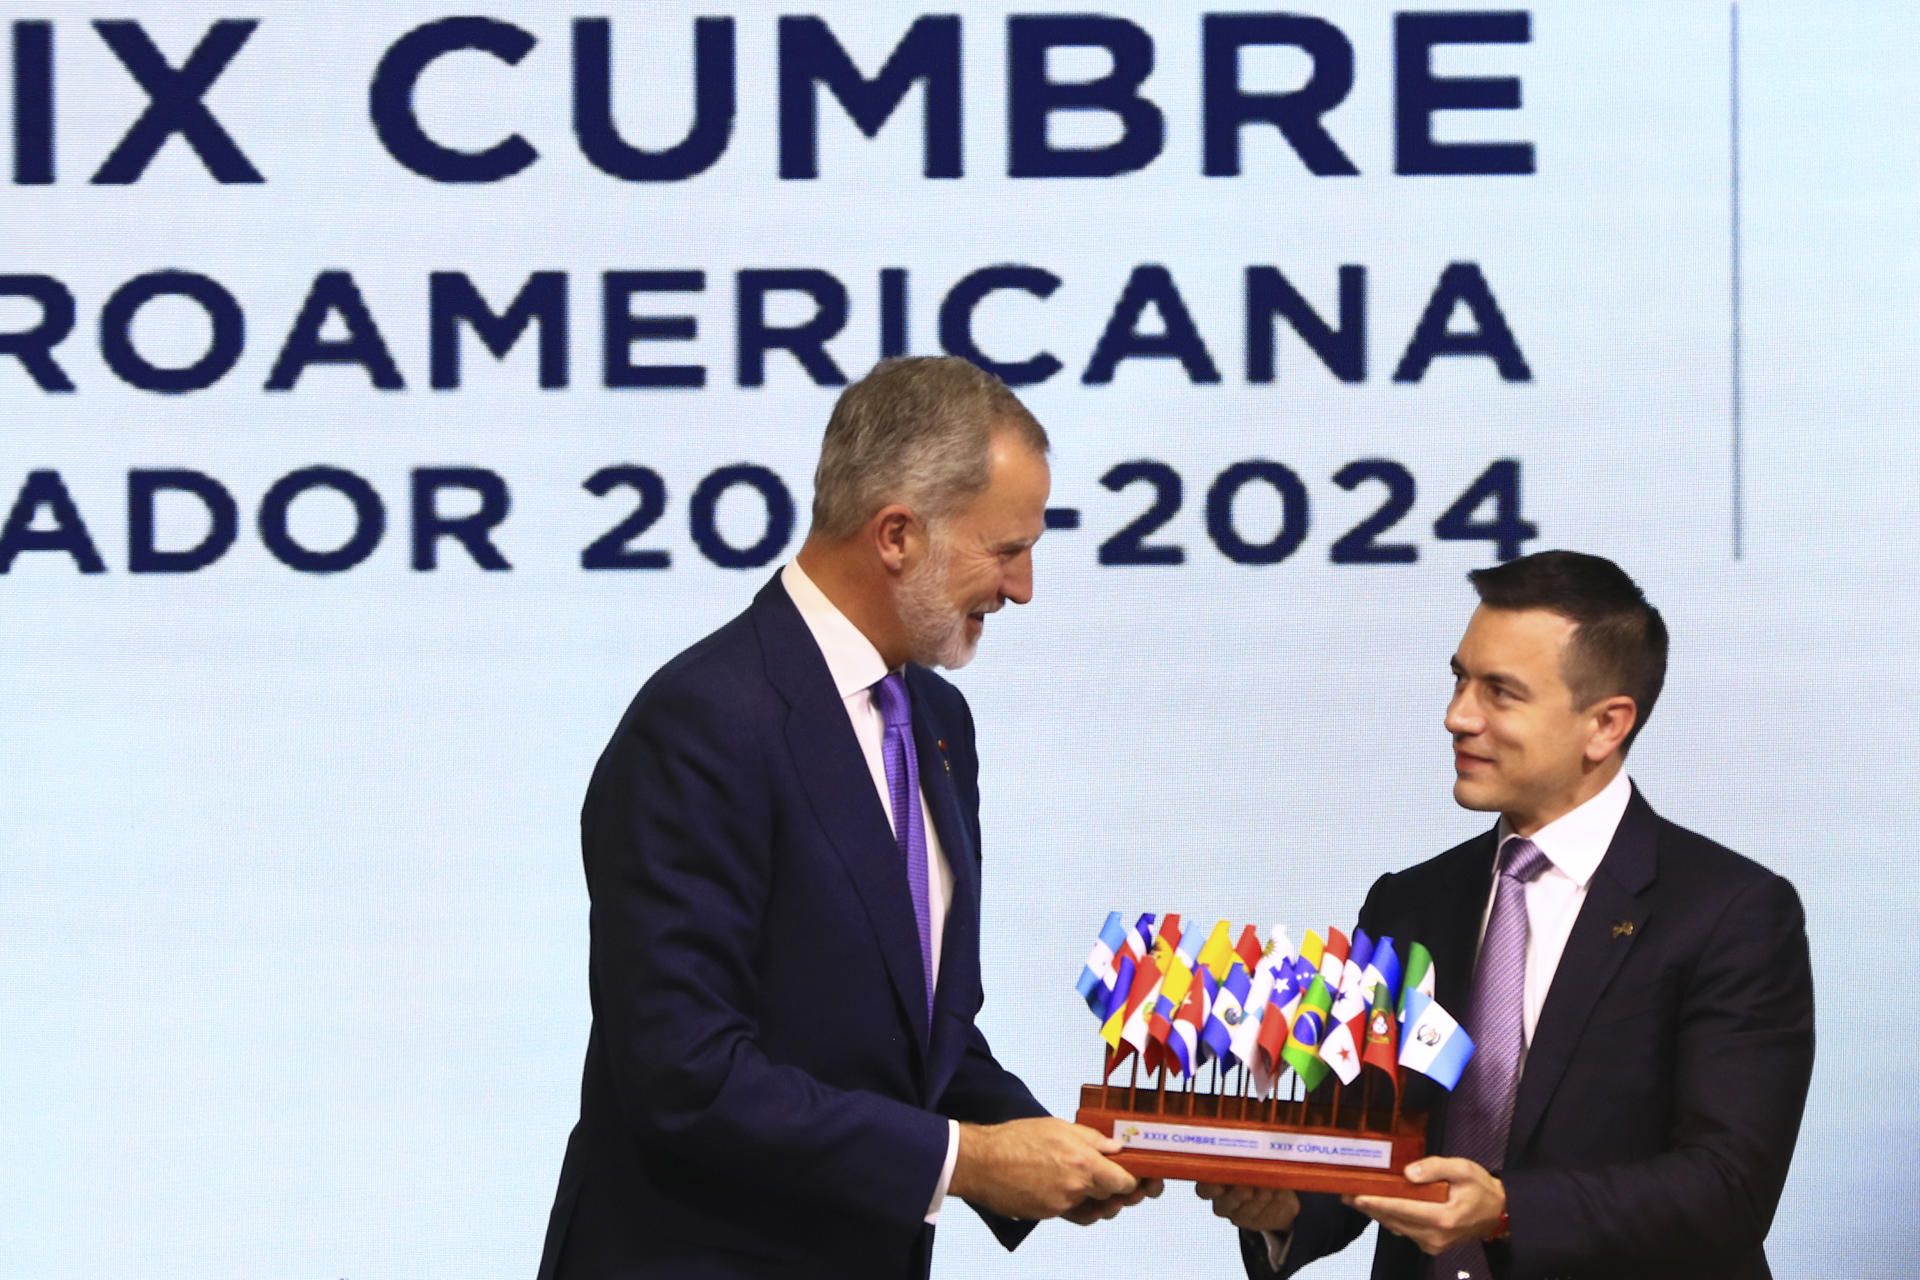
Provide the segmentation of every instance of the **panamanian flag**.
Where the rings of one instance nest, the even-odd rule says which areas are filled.
[[[1361,985],[1374,949],[1369,935],[1363,929],[1356,929],[1329,1015],[1327,1035],[1319,1054],[1344,1084],[1351,1084],[1360,1074],[1365,1021],[1370,1007],[1370,993]]]

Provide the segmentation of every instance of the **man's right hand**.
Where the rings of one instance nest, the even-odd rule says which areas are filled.
[[[1252,1231],[1289,1231],[1300,1211],[1300,1202],[1295,1191],[1285,1189],[1232,1186],[1197,1182],[1195,1194],[1211,1203],[1213,1213],[1242,1229]]]
[[[1122,1150],[1120,1141],[1091,1129],[1048,1116],[988,1125],[961,1124],[959,1147],[949,1193],[1010,1218],[1037,1219],[1056,1217],[1089,1201],[1130,1194],[1136,1187],[1136,1179],[1107,1157]]]

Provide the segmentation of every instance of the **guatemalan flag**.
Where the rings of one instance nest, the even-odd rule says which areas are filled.
[[[1109,915],[1088,957],[1077,984],[1077,991],[1095,1017],[1104,1021],[1117,979],[1115,956],[1125,945],[1127,932],[1121,913],[1113,910]]]
[[[1474,1049],[1470,1036],[1440,1004],[1416,987],[1405,991],[1405,1026],[1400,1049],[1400,1065],[1429,1077],[1450,1091],[1454,1088]]]

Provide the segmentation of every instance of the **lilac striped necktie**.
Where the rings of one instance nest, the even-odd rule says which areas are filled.
[[[1525,1045],[1524,1010],[1527,942],[1529,930],[1524,887],[1547,867],[1549,859],[1530,839],[1510,836],[1502,847],[1498,885],[1475,970],[1467,1027],[1476,1049],[1454,1092],[1448,1108],[1445,1154],[1469,1159],[1496,1173],[1502,1170]],[[1483,1245],[1475,1240],[1444,1251],[1433,1260],[1432,1280],[1485,1280],[1490,1275]]]
[[[932,1015],[934,980],[932,965],[928,851],[909,696],[903,673],[890,673],[872,686],[873,700],[884,722],[883,755],[897,844],[903,857],[918,931],[929,1019]]]

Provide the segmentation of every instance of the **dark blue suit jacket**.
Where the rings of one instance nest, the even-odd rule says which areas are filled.
[[[923,1221],[949,1145],[947,1117],[984,1123],[1045,1113],[1026,1088],[996,1062],[974,1021],[982,1002],[978,957],[980,842],[974,727],[963,696],[931,671],[908,667],[922,787],[954,879],[930,1024],[918,938],[902,858],[844,707],[810,631],[776,578],[743,614],[671,661],[642,687],[598,762],[582,812],[582,843],[591,906],[590,991],[593,1019],[584,1070],[580,1119],[568,1143],[540,1270],[541,1280],[651,1276],[912,1277],[926,1274],[933,1232]],[[988,1217],[1009,1248],[1031,1226]]]
[[[1488,1250],[1496,1275],[1522,1280],[1550,1277],[1762,1280],[1770,1275],[1762,1246],[1787,1175],[1810,1079],[1814,1050],[1812,983],[1802,909],[1791,884],[1754,863],[1656,815],[1637,789],[1592,882],[1552,981],[1523,1069],[1502,1177],[1508,1195],[1511,1241]],[[1425,863],[1379,879],[1368,896],[1359,924],[1372,935],[1425,942],[1434,958],[1439,1002],[1457,1012],[1468,1007],[1481,916],[1491,888],[1495,834],[1491,831]],[[1328,1196],[1305,1196],[1282,1276],[1351,1243],[1371,1221]],[[1407,1239],[1381,1231],[1374,1260],[1374,1280],[1427,1280],[1430,1260]],[[1429,1150],[1444,1151],[1447,1094],[1425,1078],[1408,1074],[1407,1105],[1431,1111]],[[1253,1280],[1271,1280],[1264,1240],[1243,1232],[1243,1254]]]

